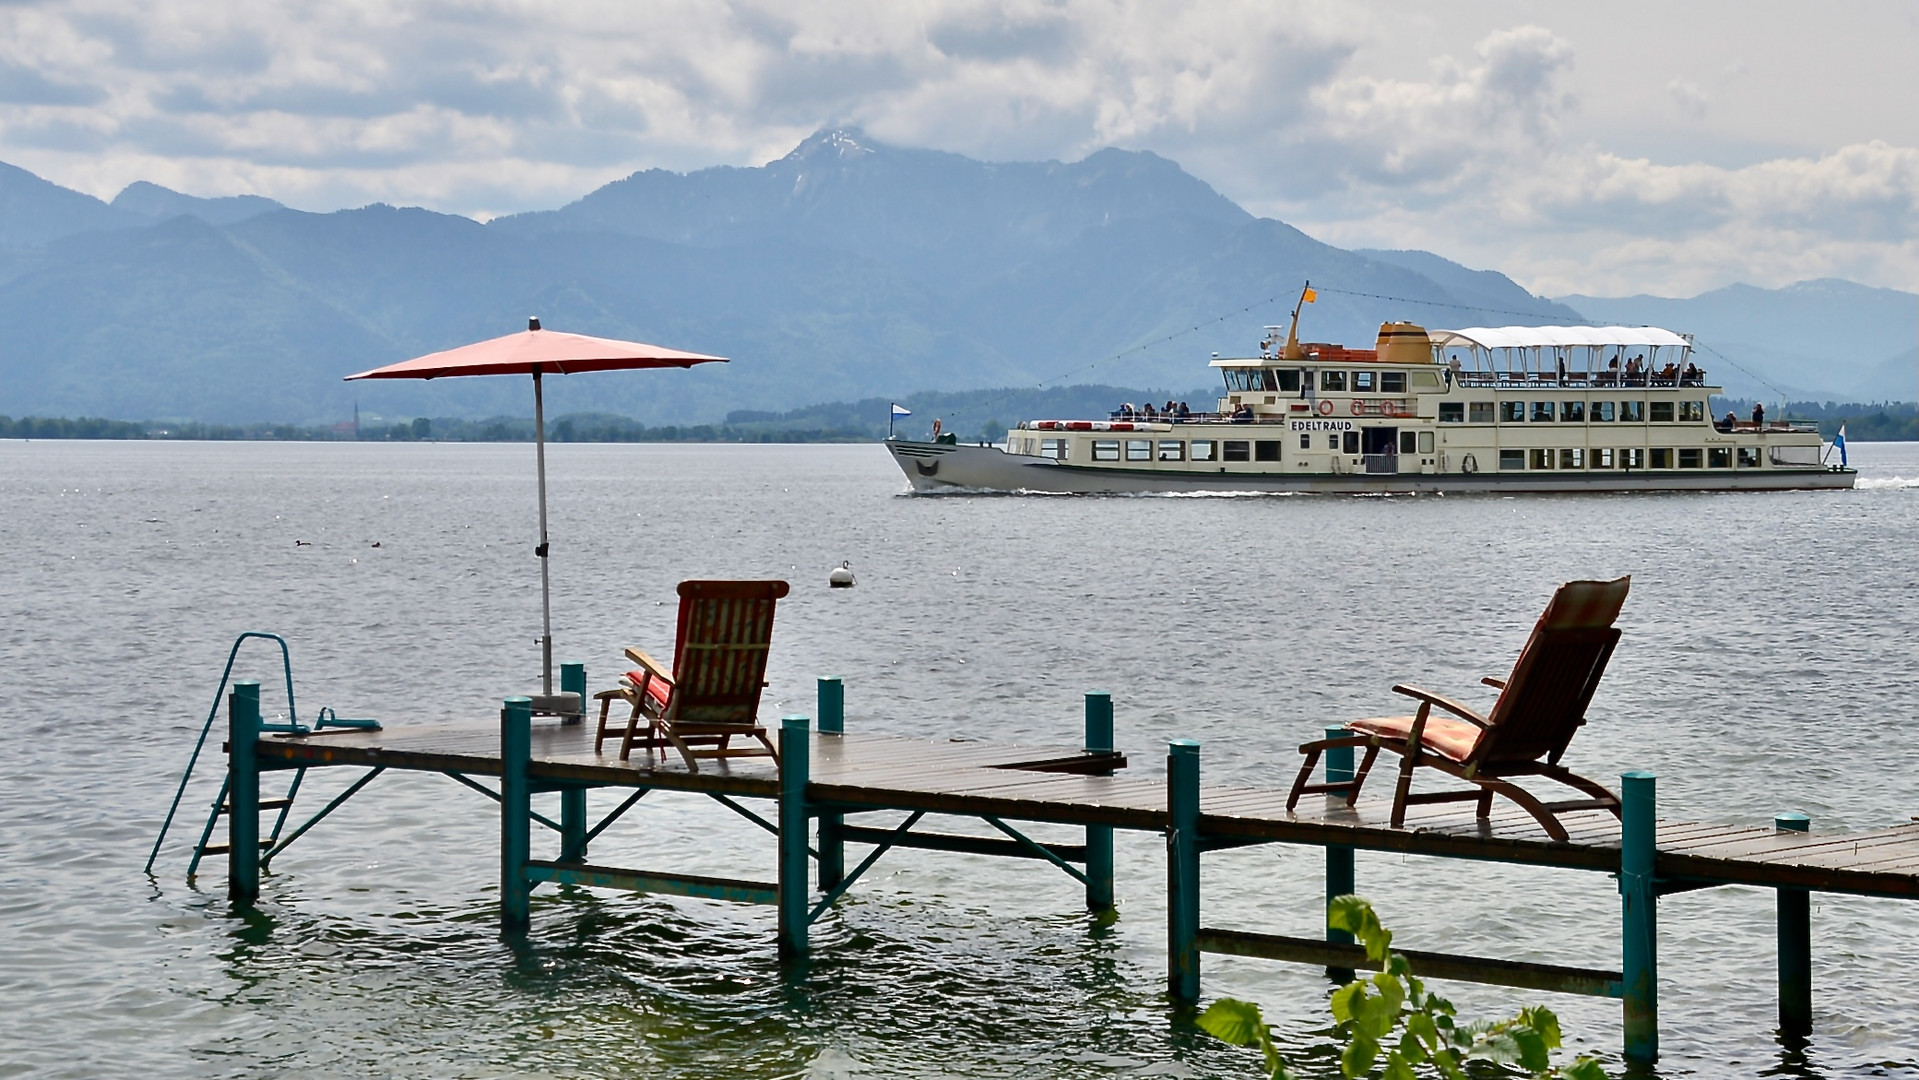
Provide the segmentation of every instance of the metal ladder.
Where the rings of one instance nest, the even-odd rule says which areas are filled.
[[[261,731],[302,735],[326,728],[381,729],[376,720],[338,718],[331,708],[321,708],[311,729],[298,722],[292,681],[289,649],[284,638],[276,634],[248,630],[235,639],[212,704],[143,871],[149,876],[175,817],[221,707],[241,644],[253,637],[278,643],[281,654],[287,699],[285,722],[261,723]],[[224,777],[187,869],[187,879],[192,880],[203,857],[228,853],[228,845],[210,842],[220,818],[231,810],[228,801],[231,777]],[[270,830],[265,830],[259,845],[269,852],[277,845],[306,772],[305,767],[294,768],[283,796],[260,800],[260,810],[276,812]]]

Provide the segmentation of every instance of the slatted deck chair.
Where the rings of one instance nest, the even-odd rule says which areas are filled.
[[[626,648],[626,656],[639,667],[623,675],[619,688],[595,694],[601,705],[596,753],[610,736],[620,737],[620,760],[629,760],[633,747],[676,749],[694,773],[700,759],[769,756],[777,760],[777,751],[757,719],[777,601],[790,591],[786,581],[682,581],[678,587],[680,600],[674,662],[671,670],[639,648]],[[608,714],[617,700],[630,710],[623,727],[613,727]],[[757,741],[758,745],[733,745],[734,738]]]
[[[1306,759],[1288,797],[1289,811],[1305,793],[1344,793],[1349,807],[1354,804],[1381,749],[1400,755],[1400,770],[1391,813],[1392,827],[1403,827],[1408,805],[1474,800],[1479,820],[1488,819],[1494,795],[1506,797],[1531,814],[1554,841],[1566,842],[1569,836],[1556,815],[1575,810],[1602,810],[1621,815],[1619,798],[1601,784],[1574,774],[1558,763],[1580,725],[1621,633],[1613,625],[1626,598],[1630,577],[1607,582],[1579,581],[1562,584],[1541,616],[1507,679],[1482,679],[1501,694],[1486,716],[1439,694],[1402,684],[1391,689],[1420,702],[1416,715],[1360,719],[1344,725],[1354,734],[1306,743],[1299,748]],[[1321,754],[1331,747],[1367,746],[1362,763],[1350,781],[1310,783]],[[1474,789],[1413,794],[1411,788],[1414,772],[1426,766],[1475,785]],[[1588,798],[1545,803],[1511,780],[1537,776],[1574,788]],[[1453,716],[1434,715],[1435,707]]]

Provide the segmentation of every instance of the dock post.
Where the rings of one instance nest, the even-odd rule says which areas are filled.
[[[1169,996],[1179,1004],[1193,1004],[1200,995],[1199,909],[1199,821],[1200,817],[1199,744],[1196,740],[1180,739],[1169,741],[1168,766],[1168,837]]]
[[[1353,894],[1356,890],[1354,850],[1351,846],[1327,845],[1325,849],[1326,862],[1325,879],[1325,898],[1329,910],[1332,901],[1338,897]],[[1354,775],[1354,748],[1349,746],[1330,747],[1324,754],[1325,783],[1351,782]],[[1351,944],[1354,939],[1350,932],[1334,929],[1328,924],[1325,940],[1336,943]],[[1329,966],[1326,971],[1328,978],[1344,983],[1354,979],[1353,969]],[[1342,725],[1325,727],[1325,738],[1332,739],[1349,734]]]
[[[559,862],[584,862],[587,854],[587,791],[583,788],[565,788],[560,793],[561,825],[561,848]],[[561,668],[561,691],[577,694],[583,710],[587,701],[585,665],[580,663],[562,663]],[[563,720],[563,724],[582,723],[584,712]]]
[[[822,812],[818,816],[818,884],[822,892],[838,886],[844,878],[844,863],[843,814]],[[823,735],[842,735],[844,726],[844,687],[841,677],[820,677],[817,682],[817,729]]]
[[[250,905],[258,898],[260,873],[259,817],[260,785],[256,748],[261,726],[259,683],[255,681],[235,681],[229,694],[228,821],[229,898],[232,903]]]
[[[1812,1033],[1811,949],[1810,934],[1810,898],[1807,889],[1782,887],[1776,890],[1779,1000],[1778,1012],[1781,1035],[1806,1036]],[[1780,813],[1773,818],[1778,832],[1809,832],[1810,818],[1802,813]]]
[[[1656,778],[1652,772],[1633,771],[1622,774],[1622,835],[1619,886],[1622,898],[1622,948],[1624,1056],[1631,1063],[1650,1065],[1658,1060],[1655,858],[1656,850]]]
[[[1114,906],[1114,829],[1110,826],[1090,825],[1085,827],[1085,844],[1086,902],[1088,910],[1096,912],[1111,911]],[[1114,749],[1114,724],[1111,694],[1103,691],[1087,692],[1084,699],[1085,751],[1089,753],[1111,753]]]
[[[530,928],[530,886],[526,876],[526,865],[530,858],[531,807],[529,773],[531,754],[531,697],[517,696],[504,699],[501,711],[501,930],[504,935],[522,935]]]
[[[808,950],[808,855],[808,808],[805,795],[810,773],[809,718],[803,715],[782,716],[780,735],[780,788],[778,810],[778,928],[780,956],[790,959],[804,957]]]

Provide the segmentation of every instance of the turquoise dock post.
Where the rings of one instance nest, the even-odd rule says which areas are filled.
[[[587,810],[587,791],[583,788],[565,788],[560,793],[561,815],[561,849],[559,862],[584,862],[586,858]],[[561,668],[561,691],[577,694],[583,711],[585,707],[587,684],[585,666],[581,663],[562,663]],[[575,724],[583,722],[584,711],[562,720],[563,724]]]
[[[530,928],[530,885],[526,876],[526,865],[530,858],[531,811],[529,773],[531,754],[531,697],[519,696],[504,699],[501,715],[501,930],[506,935],[522,935]]]
[[[1622,774],[1622,835],[1619,886],[1622,898],[1624,1056],[1631,1063],[1650,1065],[1658,1060],[1655,858],[1656,850],[1656,776],[1651,772],[1633,771]]]
[[[821,812],[818,816],[818,884],[822,893],[838,886],[844,878],[844,860],[843,817],[840,813]],[[842,735],[844,726],[844,687],[841,677],[820,677],[817,682],[817,729],[823,735]]]
[[[258,898],[260,874],[259,818],[260,788],[256,748],[261,726],[259,682],[235,681],[229,696],[228,820],[229,900],[237,904],[251,904]]]
[[[1326,849],[1325,896],[1328,907],[1335,898],[1353,894],[1356,890],[1354,851],[1350,846],[1328,845]],[[1327,748],[1324,757],[1325,783],[1351,782],[1354,775],[1354,748],[1349,746]],[[1328,925],[1325,938],[1328,942],[1351,944],[1354,939],[1350,932],[1334,929]],[[1355,978],[1352,968],[1327,967],[1327,977],[1343,983]],[[1338,738],[1348,733],[1343,726],[1329,726],[1325,728],[1325,738]]]
[[[1178,1004],[1196,1003],[1200,993],[1200,954],[1197,941],[1199,928],[1199,821],[1200,817],[1199,744],[1196,740],[1179,739],[1168,742],[1168,806],[1169,812],[1168,853],[1169,995]]]
[[[782,716],[780,735],[780,789],[778,809],[778,920],[779,952],[784,959],[804,958],[808,950],[808,808],[805,794],[810,772],[809,718],[803,715]]]
[[[1086,902],[1088,910],[1096,912],[1111,911],[1114,906],[1114,829],[1110,826],[1089,825],[1085,827],[1085,844]],[[1085,694],[1084,705],[1085,738],[1084,750],[1089,753],[1110,753],[1115,749],[1113,708],[1110,692],[1092,691]]]
[[[1781,887],[1776,890],[1776,904],[1779,996],[1778,1016],[1781,1035],[1806,1036],[1812,1033],[1810,897],[1806,889]],[[1774,819],[1777,832],[1809,832],[1810,817],[1802,813],[1779,813]]]

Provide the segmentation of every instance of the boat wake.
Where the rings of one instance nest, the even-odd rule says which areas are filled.
[[[1855,480],[1855,488],[1859,490],[1891,490],[1919,488],[1919,477],[1910,478],[1896,477],[1860,477]]]

